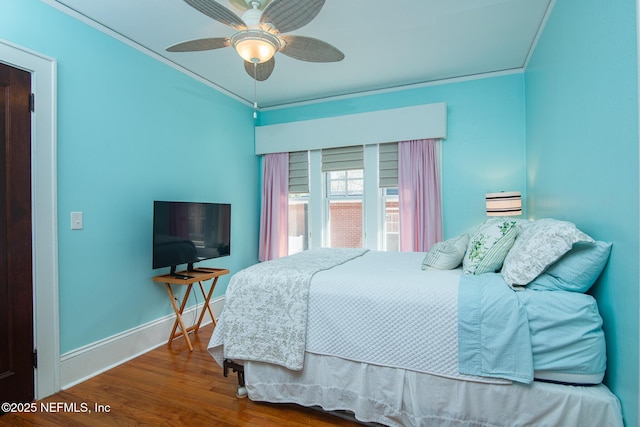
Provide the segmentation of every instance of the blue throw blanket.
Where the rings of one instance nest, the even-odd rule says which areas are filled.
[[[516,382],[529,383],[533,381],[533,359],[531,341],[527,312],[514,290],[507,286],[499,273],[490,273],[479,275],[461,275],[458,299],[459,304],[458,315],[458,351],[459,371],[464,374],[509,379]]]

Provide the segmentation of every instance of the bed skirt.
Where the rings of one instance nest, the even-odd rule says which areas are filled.
[[[535,382],[528,384],[515,383],[507,385],[462,381],[406,370],[379,366],[332,357],[306,353],[303,371],[293,371],[279,366],[258,362],[245,362],[245,378],[249,399],[274,403],[294,403],[309,407],[318,406],[327,411],[350,411],[360,422],[372,422],[390,426],[570,426],[619,427],[623,425],[621,409],[618,399],[603,385],[584,387]]]

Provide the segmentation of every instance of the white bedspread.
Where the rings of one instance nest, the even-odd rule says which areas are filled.
[[[457,316],[458,287],[462,269],[421,271],[421,263],[425,253],[400,253],[371,251],[358,258],[334,268],[317,273],[314,277],[310,288],[307,339],[307,352],[334,356],[382,366],[395,367],[452,378],[497,383],[503,383],[508,381],[460,374],[458,369]]]
[[[319,248],[290,256],[254,265],[237,273],[232,277],[226,293],[225,306],[209,343],[209,352],[221,365],[224,357],[239,360],[249,360],[273,363],[294,370],[302,369],[304,360],[309,286],[313,276],[320,271],[342,264],[365,253],[366,249],[337,249]]]

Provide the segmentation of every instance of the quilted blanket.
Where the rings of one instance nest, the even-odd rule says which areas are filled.
[[[239,272],[233,276],[227,289],[224,308],[210,342],[209,351],[220,364],[220,349],[223,345],[224,358],[258,361],[277,364],[293,370],[301,370],[303,366],[306,338],[309,287],[312,277],[318,272],[344,263],[365,253],[367,249],[343,249],[317,248],[290,256],[254,265]]]
[[[329,270],[320,272],[314,276],[310,289],[307,340],[307,352],[337,357],[380,366],[394,367],[451,378],[490,382],[500,382],[462,375],[458,371],[457,316],[458,285],[462,273],[462,269],[422,271],[421,266],[424,253],[370,251],[358,258]]]

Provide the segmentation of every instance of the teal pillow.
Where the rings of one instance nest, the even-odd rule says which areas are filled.
[[[529,287],[533,289],[548,290],[560,290],[583,293],[589,290],[601,273],[607,263],[611,250],[612,244],[608,242],[597,241],[593,243],[585,242],[579,242],[575,243],[570,251],[553,264],[549,266],[545,272],[546,274],[541,276],[539,281],[537,278]]]

